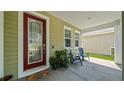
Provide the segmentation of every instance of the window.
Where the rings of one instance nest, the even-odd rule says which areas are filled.
[[[41,47],[42,43],[42,37],[41,39],[42,35],[42,34],[40,30],[41,30],[41,26],[42,28],[43,26],[42,22],[37,21],[30,19],[29,20],[29,35],[28,33],[29,37],[29,64],[36,63],[37,63],[37,62],[42,60],[42,45]]]
[[[75,47],[79,47],[79,43],[80,35],[79,33],[75,32]]]
[[[65,47],[69,48],[67,47],[71,47],[71,37],[72,39],[71,33],[71,29],[65,28],[64,31],[65,32],[64,37],[64,41],[65,45],[64,43]]]

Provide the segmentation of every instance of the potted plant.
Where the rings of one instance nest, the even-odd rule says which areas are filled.
[[[51,66],[52,66],[52,69],[54,70],[58,69],[57,68],[56,58],[54,57],[50,57],[49,61]]]
[[[59,67],[66,67],[67,68],[70,62],[69,63],[69,58],[67,56],[67,51],[65,50],[58,50],[60,51],[55,51],[56,60],[58,68]]]

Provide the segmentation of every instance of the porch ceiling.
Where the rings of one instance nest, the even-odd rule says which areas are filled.
[[[121,12],[117,11],[51,11],[47,12],[69,23],[71,23],[71,24],[76,26],[80,28],[81,29],[83,29],[99,25],[113,21],[117,19],[120,19],[121,17]]]

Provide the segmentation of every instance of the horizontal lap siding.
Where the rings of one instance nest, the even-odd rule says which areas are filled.
[[[50,29],[50,55],[53,55],[56,50],[60,50],[64,48],[64,43],[63,45],[64,40],[63,42],[64,38],[63,40],[64,35],[63,37],[64,33],[63,30],[64,32],[64,25],[62,25],[61,21],[57,20],[55,19],[57,18],[52,18],[51,21],[50,26],[51,24]],[[52,47],[54,44],[54,50]]]
[[[50,23],[50,36],[49,34],[50,42],[50,56],[54,55],[54,53],[56,50],[60,50],[64,49],[64,24],[65,26],[69,26],[70,27],[74,29],[72,30],[82,31],[80,29],[62,20],[54,16],[53,16],[50,14],[46,12],[39,12],[42,14],[48,17],[49,17]],[[54,48],[51,47],[54,45]]]
[[[11,74],[15,77],[12,79],[17,79],[18,75],[18,13],[16,12],[4,12],[4,74],[6,75]]]
[[[101,54],[110,55],[110,47],[114,47],[114,33],[109,33],[107,34],[97,35],[91,36],[83,37],[83,46],[85,51],[90,53],[94,53]]]
[[[14,75],[14,80],[18,78],[18,12],[4,12],[4,65],[5,65],[4,67],[5,75],[11,74]],[[60,50],[64,48],[64,25],[71,27],[75,30],[81,30],[79,29],[74,26],[72,26],[72,25],[65,22],[53,16],[46,12],[40,12],[41,14],[46,16],[49,17],[50,22],[49,26],[50,25],[49,39],[50,41],[50,56],[53,55],[56,50]],[[54,49],[53,50],[52,45],[54,45]]]

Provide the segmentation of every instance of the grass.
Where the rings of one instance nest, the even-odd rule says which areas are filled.
[[[114,58],[112,56],[100,54],[90,53],[88,53],[90,57],[93,57],[103,59],[107,60],[114,61]]]

